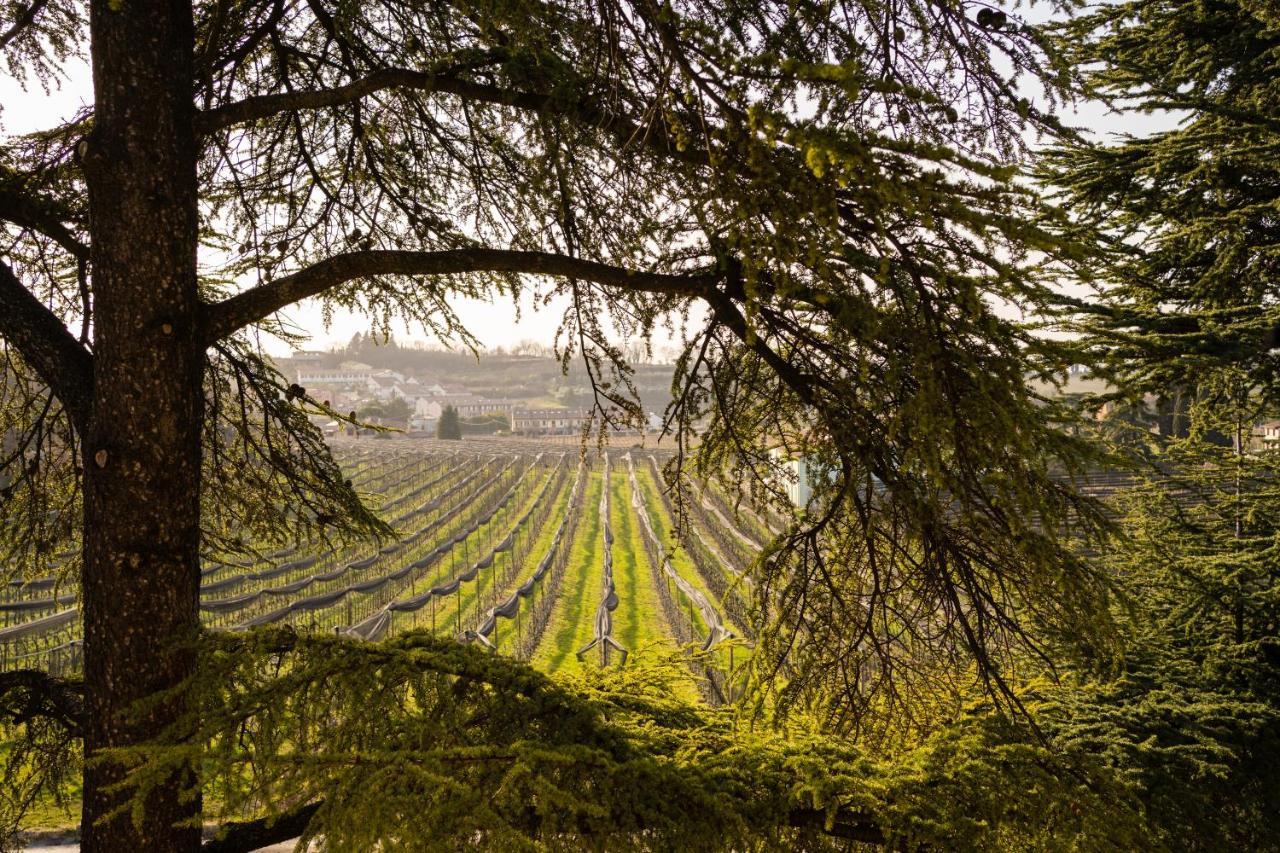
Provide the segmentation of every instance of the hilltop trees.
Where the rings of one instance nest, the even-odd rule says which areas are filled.
[[[45,79],[74,55],[91,61],[94,89],[89,110],[7,143],[0,155],[0,353],[6,373],[0,428],[21,438],[0,464],[13,476],[0,552],[26,572],[49,572],[62,549],[77,546],[85,644],[84,850],[193,849],[199,842],[198,760],[180,748],[132,814],[123,758],[159,731],[178,745],[191,735],[190,681],[197,673],[199,559],[292,538],[386,533],[349,487],[305,416],[324,407],[275,375],[256,350],[256,331],[290,334],[277,314],[303,298],[364,311],[384,327],[398,317],[464,343],[470,339],[449,307],[455,296],[503,298],[532,290],[566,299],[562,357],[585,360],[602,418],[637,418],[625,364],[606,337],[607,322],[646,335],[662,317],[701,306],[706,322],[691,329],[669,418],[683,440],[708,415],[699,463],[748,475],[762,494],[776,488],[763,437],[780,437],[837,473],[808,514],[755,571],[758,618],[770,624],[757,655],[759,696],[781,685],[776,709],[809,709],[840,730],[952,681],[963,694],[971,671],[992,695],[1010,700],[1011,665],[1047,632],[1071,631],[1105,647],[1108,625],[1095,617],[1106,585],[1055,538],[1067,522],[1088,527],[1094,511],[1052,472],[1079,470],[1088,453],[1025,388],[1031,359],[1053,359],[1053,348],[992,309],[995,302],[1036,310],[1064,244],[1044,225],[1054,214],[1011,178],[1024,130],[1054,131],[1054,124],[1013,90],[1011,71],[1055,94],[1061,70],[1033,31],[1008,14],[923,2],[682,3],[398,2],[111,0],[50,0],[22,7],[0,36],[5,69],[19,79]]]
[[[402,423],[407,421],[412,412],[410,405],[404,398],[396,396],[385,402],[374,402],[366,405],[359,409],[357,414],[360,419],[374,418],[385,419]]]

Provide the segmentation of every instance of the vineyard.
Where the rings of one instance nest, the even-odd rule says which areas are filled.
[[[397,532],[395,540],[338,547],[307,541],[234,560],[207,560],[201,570],[200,608],[205,625],[230,632],[276,623],[373,642],[409,630],[429,630],[530,662],[549,672],[621,665],[634,653],[687,653],[689,693],[717,704],[729,700],[753,638],[747,607],[750,591],[746,570],[778,523],[746,509],[708,483],[693,483],[685,496],[686,526],[675,525],[676,506],[661,475],[666,455],[639,449],[613,450],[581,459],[576,447],[493,441],[454,443],[406,440],[392,443],[351,441],[336,444],[334,454],[368,504]],[[0,593],[0,669],[41,668],[60,675],[80,667],[82,641],[75,579],[66,574],[9,582]]]

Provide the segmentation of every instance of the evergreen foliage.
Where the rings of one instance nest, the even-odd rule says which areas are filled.
[[[1071,700],[1092,724],[1063,730],[1067,741],[1088,743],[1145,789],[1153,836],[1172,849],[1274,849],[1275,816],[1263,804],[1276,796],[1276,727],[1280,573],[1280,499],[1276,452],[1257,427],[1277,416],[1275,209],[1280,196],[1280,128],[1275,119],[1280,21],[1271,5],[1243,0],[1131,2],[1095,6],[1058,32],[1064,52],[1083,70],[1087,91],[1126,111],[1171,110],[1178,123],[1145,136],[1061,147],[1048,160],[1042,177],[1056,186],[1079,224],[1099,230],[1104,247],[1078,268],[1084,282],[1098,285],[1096,297],[1071,304],[1068,326],[1079,332],[1082,358],[1113,385],[1105,401],[1126,414],[1103,430],[1125,447],[1139,473],[1137,484],[1116,497],[1119,536],[1098,557],[1119,592],[1117,612],[1127,643],[1124,677],[1090,696],[1083,692]]]
[[[201,663],[199,717],[179,724],[180,743],[128,753],[141,796],[150,784],[163,784],[173,763],[197,762],[206,769],[206,784],[229,814],[281,815],[300,803],[321,803],[307,836],[323,836],[327,850],[367,850],[382,844],[417,850],[605,849],[610,850],[846,849],[851,840],[913,848],[992,849],[1138,847],[1147,838],[1138,786],[1116,775],[1086,749],[1051,750],[1037,743],[1025,725],[975,707],[931,742],[889,761],[850,742],[797,727],[787,735],[745,726],[731,713],[679,701],[675,682],[688,676],[683,659],[594,675],[583,681],[555,681],[514,661],[412,632],[375,646],[278,630],[209,638]]]
[[[1135,661],[1128,675],[1109,683],[1040,684],[1023,695],[1053,746],[1043,743],[1025,724],[974,703],[916,746],[887,753],[801,725],[784,732],[748,726],[730,710],[687,704],[676,684],[688,676],[682,658],[555,680],[505,657],[415,632],[376,645],[272,629],[204,637],[194,715],[151,745],[118,755],[131,769],[139,809],[150,786],[165,784],[172,766],[194,761],[204,769],[204,785],[233,836],[247,815],[269,827],[306,806],[305,837],[322,837],[328,850],[365,850],[388,844],[413,850],[632,849],[847,849],[851,841],[909,849],[1036,850],[1101,849],[1275,849],[1270,805],[1279,791],[1280,714],[1273,703],[1245,700],[1209,675],[1168,656]]]
[[[0,147],[1,558],[19,575],[45,574],[80,546],[87,649],[86,686],[26,673],[0,680],[8,828],[41,790],[62,790],[75,767],[85,768],[87,850],[193,848],[204,790],[221,818],[304,818],[302,832],[333,849],[845,849],[853,842],[942,849],[1266,848],[1277,786],[1275,460],[1248,447],[1255,420],[1274,411],[1276,12],[1258,0],[1130,0],[1085,12],[1055,44],[1007,11],[919,0],[814,2],[334,2],[91,0],[87,8],[51,0],[17,7],[0,43],[8,74],[44,81],[71,58],[91,61],[98,90],[85,113]],[[686,661],[578,682],[554,681],[514,662],[412,632],[377,645],[277,631],[200,635],[196,601],[201,557],[252,553],[282,542],[388,534],[343,476],[309,417],[354,421],[280,378],[257,348],[260,331],[291,338],[276,313],[304,298],[369,314],[380,339],[402,320],[466,347],[476,342],[450,307],[458,298],[564,300],[559,358],[584,364],[598,425],[643,418],[615,329],[646,342],[668,317],[687,321],[667,421],[683,451],[667,473],[679,501],[686,463],[794,521],[750,569],[754,650],[747,714],[709,710],[673,698]],[[1074,481],[1107,453],[1081,429],[1077,407],[1033,393],[1027,377],[1054,377],[1083,350],[1131,408],[1129,441],[1160,474],[1120,503],[1128,544],[1106,541],[1112,519]],[[1189,110],[1186,124],[1149,139],[1087,147],[1019,93],[1030,84],[1052,106],[1082,67],[1088,90],[1136,107]],[[1110,283],[1101,299],[1070,305],[1081,344],[1045,338],[1004,311],[1047,312],[1065,273]],[[1062,143],[1051,174],[1072,218],[1016,178],[1036,132]],[[782,461],[790,455],[831,473],[797,514],[786,502]],[[1157,436],[1144,430],[1145,394],[1157,395]],[[461,438],[451,406],[439,437]]]
[[[1096,370],[1115,384],[1114,395],[1147,414],[1131,419],[1130,443],[1150,475],[1121,504],[1127,537],[1113,550],[1110,571],[1142,598],[1152,623],[1140,626],[1144,638],[1174,645],[1191,660],[1257,658],[1256,680],[1270,681],[1276,634],[1280,569],[1274,550],[1280,516],[1275,453],[1257,427],[1277,416],[1276,287],[1276,205],[1280,198],[1280,126],[1273,120],[1280,21],[1267,5],[1240,0],[1200,3],[1164,1],[1108,4],[1069,24],[1060,34],[1075,60],[1090,69],[1090,90],[1131,111],[1161,109],[1185,111],[1177,126],[1139,138],[1058,150],[1045,177],[1055,181],[1080,217],[1102,228],[1111,242],[1092,270],[1106,284],[1096,301],[1079,309],[1073,324],[1096,359]]]
[[[1280,93],[1280,20],[1269,4],[1244,0],[1217,0],[1207,3],[1162,0],[1106,4],[1069,24],[1060,35],[1064,49],[1080,67],[1092,69],[1085,82],[1090,93],[1132,114],[1168,109],[1179,121],[1172,128],[1107,144],[1074,146],[1057,150],[1044,177],[1061,187],[1072,213],[1107,234],[1110,248],[1096,272],[1106,283],[1104,298],[1089,309],[1095,314],[1087,325],[1110,356],[1107,369],[1133,394],[1148,391],[1170,397],[1180,388],[1191,398],[1206,371],[1225,369],[1238,373],[1241,386],[1271,395],[1276,373],[1277,315],[1276,203],[1280,200],[1280,127],[1273,107]]]
[[[462,439],[461,426],[458,413],[455,407],[450,405],[444,407],[437,425],[437,438],[447,440],[458,440]]]

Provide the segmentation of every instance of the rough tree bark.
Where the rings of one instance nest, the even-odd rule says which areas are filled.
[[[198,627],[200,433],[203,399],[197,266],[197,189],[192,86],[193,25],[191,4],[182,0],[95,0],[91,5],[92,57],[95,98],[94,127],[81,152],[89,192],[94,294],[94,393],[84,447],[84,575],[82,581],[87,712],[86,752],[135,744],[171,725],[182,709],[176,699],[138,712],[135,702],[179,683],[193,671],[194,651],[190,643]],[[195,850],[199,845],[199,800],[180,796],[190,780],[175,776],[149,797],[139,825],[127,815],[101,821],[129,792],[108,790],[123,771],[110,763],[89,763],[85,777],[82,841],[84,851]]]

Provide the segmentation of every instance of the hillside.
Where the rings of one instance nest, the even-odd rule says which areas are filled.
[[[393,339],[385,343],[357,334],[347,346],[326,351],[310,351],[298,354],[312,367],[336,367],[344,362],[357,361],[377,369],[385,369],[472,393],[485,398],[524,400],[548,406],[583,408],[592,405],[592,394],[585,370],[579,360],[573,360],[567,376],[552,354],[513,354],[501,351],[476,355],[470,352],[400,345]],[[672,366],[668,364],[634,364],[634,383],[645,411],[661,413],[671,399]],[[276,360],[283,373],[293,376],[302,359],[287,358]]]

